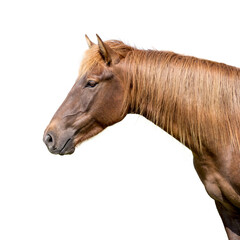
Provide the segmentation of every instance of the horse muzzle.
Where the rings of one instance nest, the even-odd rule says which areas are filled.
[[[47,147],[49,151],[50,152],[54,154],[64,155],[68,154],[72,154],[75,150],[75,147],[73,142],[73,138],[71,137],[66,136],[61,139],[60,139],[53,134],[55,133],[49,132],[48,132],[44,134],[43,140]]]

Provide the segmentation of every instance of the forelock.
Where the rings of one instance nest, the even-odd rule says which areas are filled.
[[[99,52],[98,46],[96,45],[95,45],[90,49],[88,49],[85,53],[80,66],[79,70],[79,74],[80,78],[82,76],[95,67],[100,65],[104,64],[103,60]]]
[[[99,52],[99,48],[97,44],[95,44],[89,49],[85,52],[83,59],[80,66],[79,72],[79,76],[81,76],[85,74],[92,69],[97,66],[103,65],[105,64]],[[123,42],[115,40],[110,40],[105,42],[110,47],[117,53],[118,53],[120,57],[125,57],[129,51],[133,50],[133,48],[129,46],[124,44]]]

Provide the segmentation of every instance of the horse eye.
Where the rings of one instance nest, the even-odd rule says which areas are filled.
[[[93,80],[89,80],[86,85],[85,87],[91,87],[91,88],[95,87],[98,83],[97,82]]]

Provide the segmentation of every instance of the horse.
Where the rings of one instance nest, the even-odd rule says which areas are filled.
[[[80,66],[78,78],[64,101],[54,115],[44,133],[43,139],[50,153],[62,155],[72,154],[78,144],[96,135],[108,127],[122,120],[129,113],[140,114],[167,132],[182,143],[193,152],[194,166],[209,196],[215,200],[216,206],[224,225],[229,240],[240,240],[240,148],[239,144],[240,130],[240,69],[232,66],[190,56],[182,55],[167,51],[143,50],[126,45],[121,41],[115,40],[103,41],[97,34],[97,44],[94,43],[85,35],[88,46]]]

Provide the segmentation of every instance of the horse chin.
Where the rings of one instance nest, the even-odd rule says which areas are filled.
[[[71,147],[73,148],[61,150],[59,153],[59,155],[63,156],[64,155],[69,155],[74,153],[75,149],[75,147]]]
[[[75,146],[73,142],[73,138],[69,138],[65,143],[63,147],[61,149],[58,154],[61,155],[68,155],[74,153],[75,149]]]

